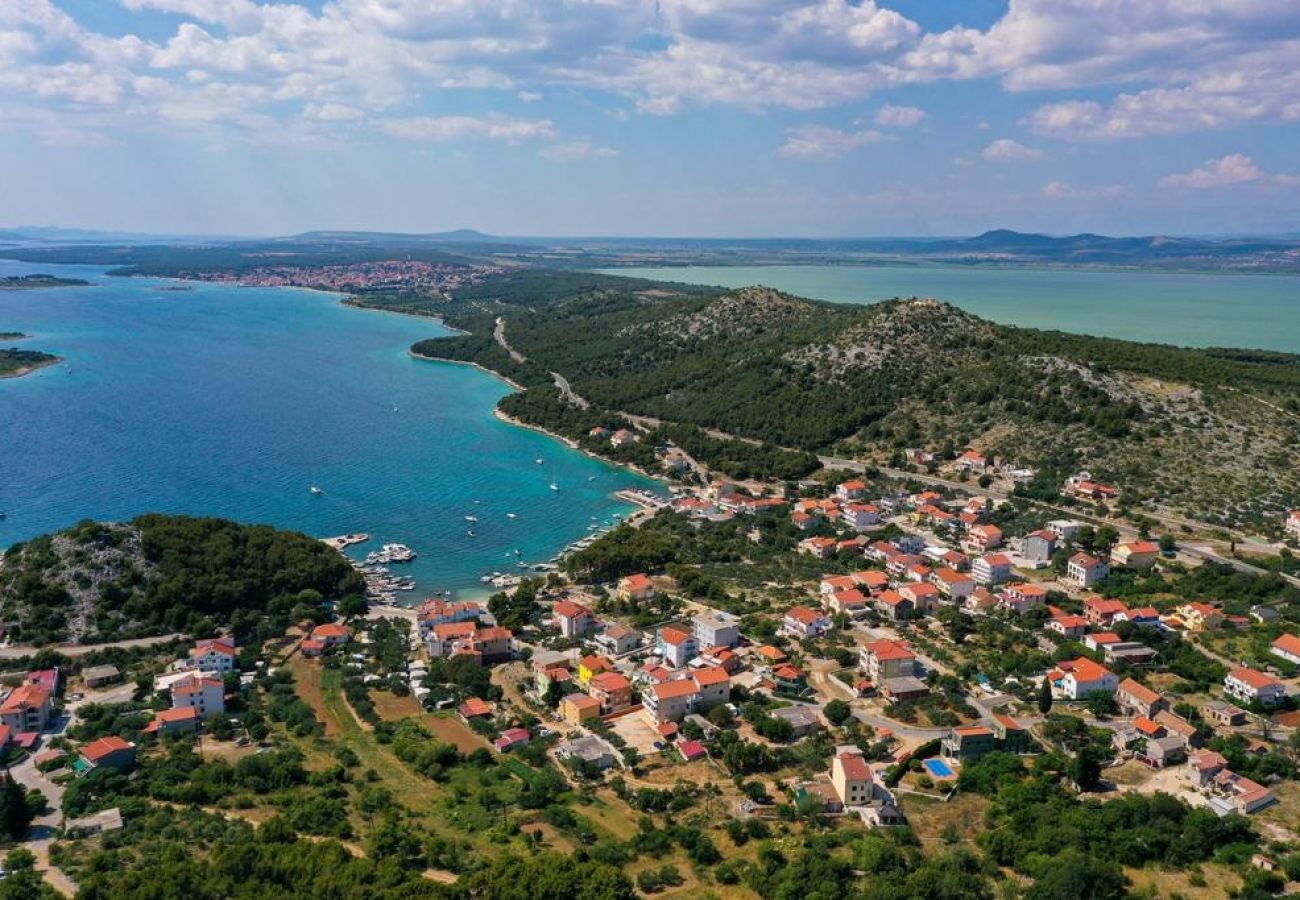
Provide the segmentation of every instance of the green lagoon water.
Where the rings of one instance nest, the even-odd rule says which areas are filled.
[[[516,572],[516,548],[525,562],[544,562],[596,523],[610,523],[633,508],[611,497],[616,490],[655,484],[585,456],[542,434],[502,423],[491,412],[509,387],[478,369],[411,358],[411,343],[447,332],[432,320],[347,308],[334,296],[315,292],[199,284],[105,277],[99,268],[0,262],[0,276],[43,271],[91,280],[92,287],[0,292],[0,330],[30,333],[21,346],[56,353],[67,362],[0,383],[0,548],[85,518],[120,520],[148,511],[219,515],[247,522],[264,522],[322,537],[364,530],[374,537],[356,555],[390,541],[407,543],[421,555],[393,572],[415,576],[420,589],[410,599],[438,589],[481,594],[480,576],[492,571]]]
[[[895,297],[922,296],[944,300],[982,317],[1006,324],[1184,346],[1244,347],[1300,353],[1300,277],[1271,275],[1143,273],[1072,269],[999,268],[929,265],[907,266],[778,266],[605,268],[606,273],[690,283],[736,287],[761,284],[803,297],[846,303],[867,303]]]

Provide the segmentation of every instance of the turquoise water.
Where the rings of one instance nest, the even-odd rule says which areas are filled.
[[[932,758],[923,761],[923,766],[934,776],[940,778],[949,778],[953,776],[954,772],[950,766],[943,760],[936,758]]]
[[[617,490],[655,484],[574,451],[547,436],[498,421],[491,411],[508,386],[470,367],[414,359],[406,352],[413,341],[447,333],[432,320],[345,308],[335,296],[312,292],[197,284],[185,291],[162,291],[171,281],[104,277],[100,269],[0,262],[0,275],[45,271],[93,280],[93,287],[0,293],[0,330],[33,334],[22,346],[59,354],[66,362],[17,379],[0,379],[0,512],[0,547],[89,518],[120,520],[145,511],[210,514],[292,528],[320,537],[364,530],[373,536],[357,555],[391,540],[408,544],[420,554],[415,562],[392,571],[415,576],[420,590],[403,596],[415,599],[432,590],[484,591],[478,577],[490,571],[515,572],[515,548],[526,562],[544,562],[597,522],[633,509],[610,495]],[[465,515],[478,516],[472,538]]]
[[[1197,347],[1210,346],[1256,348],[1300,353],[1300,277],[1271,275],[1140,273],[1072,269],[988,268],[930,265],[926,266],[779,266],[630,268],[601,270],[613,274],[731,287],[761,284],[801,296],[837,302],[863,303],[900,296],[925,296],[947,301],[977,315],[1001,323],[1134,340]]]

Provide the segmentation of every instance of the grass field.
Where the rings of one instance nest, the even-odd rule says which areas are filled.
[[[440,739],[454,745],[463,753],[468,753],[481,748],[490,747],[490,743],[483,737],[477,734],[461,721],[448,715],[426,714],[420,717],[420,721]]]

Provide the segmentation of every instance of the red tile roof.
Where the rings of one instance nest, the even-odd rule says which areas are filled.
[[[81,756],[93,763],[97,763],[112,753],[123,750],[132,750],[134,746],[118,736],[110,735],[95,740],[81,749]]]

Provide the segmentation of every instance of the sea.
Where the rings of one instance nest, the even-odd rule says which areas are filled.
[[[1284,275],[1163,273],[1084,269],[978,267],[955,265],[775,265],[723,267],[654,267],[603,269],[605,273],[733,288],[751,285],[764,285],[803,297],[843,303],[868,303],[895,297],[929,297],[943,300],[989,320],[1012,325],[1190,347],[1234,347],[1300,353],[1300,277]]]
[[[573,451],[552,437],[496,419],[492,408],[512,388],[478,368],[413,358],[407,350],[414,341],[449,334],[435,320],[344,307],[338,295],[312,291],[106,276],[102,268],[0,261],[0,276],[40,272],[87,279],[93,286],[0,292],[0,329],[33,335],[15,346],[52,352],[66,361],[0,385],[0,548],[89,519],[119,521],[150,511],[220,516],[298,530],[318,538],[365,531],[372,539],[348,551],[357,558],[387,542],[407,543],[419,557],[391,571],[414,576],[419,590],[398,598],[416,600],[438,590],[469,598],[492,592],[480,579],[488,573],[519,574],[516,562],[543,563],[596,527],[610,527],[636,508],[612,495],[623,489],[663,490],[661,484]]]

